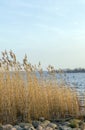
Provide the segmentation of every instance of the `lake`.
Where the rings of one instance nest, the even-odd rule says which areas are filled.
[[[64,73],[60,74],[61,75],[58,74],[56,75],[57,79],[62,79],[67,83],[65,84],[72,86],[70,87],[74,87],[79,91],[84,92],[85,90],[85,73],[68,73],[62,74]]]
[[[43,77],[46,81],[46,79],[51,80],[55,80],[59,82],[57,83],[59,83],[63,82],[69,86],[71,86],[71,87],[76,89],[81,92],[84,92],[85,90],[85,73],[56,73],[55,76],[51,76],[50,74],[50,77],[46,71],[44,71],[43,73]],[[26,74],[27,73],[22,73],[22,76],[24,74],[24,79],[26,79]],[[39,73],[36,73],[37,77],[39,78],[40,77]]]

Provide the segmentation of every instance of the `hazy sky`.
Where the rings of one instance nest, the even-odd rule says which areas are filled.
[[[69,68],[84,67],[85,69],[85,0],[0,0],[0,52],[6,49],[10,51],[10,49],[14,51],[18,57],[20,61],[26,52],[28,56],[28,58],[33,64],[37,64],[40,60],[42,64],[45,67],[50,64],[54,65],[57,68]]]

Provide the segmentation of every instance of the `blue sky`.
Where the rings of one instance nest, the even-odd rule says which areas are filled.
[[[85,69],[85,57],[84,59],[85,53],[85,0],[0,0],[0,52],[6,49],[7,50],[13,50],[16,54],[19,60],[21,60],[25,53],[28,55],[28,58],[32,64],[37,64],[40,60],[44,69],[47,65],[51,64],[55,66],[57,68],[69,68],[84,67]]]

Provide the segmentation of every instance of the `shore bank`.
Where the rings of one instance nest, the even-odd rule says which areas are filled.
[[[39,120],[35,120],[30,123],[28,123],[20,122],[13,125],[9,124],[2,124],[4,125],[0,124],[0,130],[85,130],[85,123],[84,119],[82,120],[78,119],[74,119],[70,118],[62,119],[54,121],[45,120],[44,116],[43,118],[42,116]]]

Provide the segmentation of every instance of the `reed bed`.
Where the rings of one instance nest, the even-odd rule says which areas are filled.
[[[59,84],[55,81],[49,80],[44,79],[42,72],[43,73],[40,63],[39,63],[38,67],[36,67],[27,62],[27,58],[26,54],[23,60],[23,63],[21,64],[18,62],[15,55],[12,51],[8,52],[4,51],[6,52],[2,52],[2,57],[0,61],[0,122],[3,123],[14,123],[23,121],[25,122],[29,122],[33,120],[39,119],[39,117],[44,117],[49,120],[54,119],[58,119],[62,117],[65,117],[68,113],[68,115],[77,116],[79,112],[78,98],[77,97],[76,93],[69,87],[64,84],[62,85],[57,85]],[[52,66],[49,66],[48,69],[49,75],[50,73],[51,77],[54,71]],[[36,72],[38,72],[41,78],[37,77]],[[21,73],[24,72],[25,75],[23,75],[21,77]],[[24,77],[24,76],[25,76],[25,80]]]

